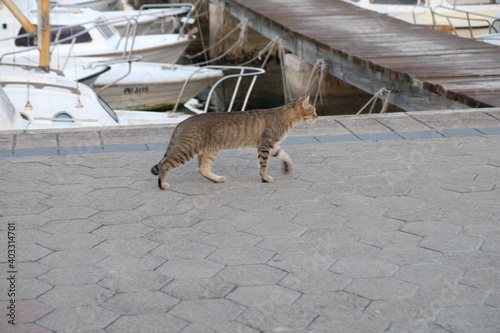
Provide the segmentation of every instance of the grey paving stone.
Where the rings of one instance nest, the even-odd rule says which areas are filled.
[[[206,278],[178,279],[173,281],[163,288],[162,291],[179,299],[204,299],[223,298],[235,288],[234,284],[226,282],[223,280],[216,277],[208,277]]]
[[[162,333],[167,332],[172,333],[181,332],[188,323],[184,321],[167,314],[143,314],[141,315],[132,315],[122,316],[106,328],[106,332],[127,333],[147,332],[154,333]]]
[[[28,148],[53,147],[57,147],[57,133],[45,133],[27,132],[16,136],[15,145],[16,149]]]
[[[269,238],[276,237],[298,237],[302,235],[308,228],[295,224],[291,223],[284,223],[269,221],[266,223],[255,224],[246,230],[246,232],[252,234],[260,236],[264,236]]]
[[[143,291],[141,292],[135,292],[119,293],[114,295],[101,305],[102,307],[119,314],[125,314],[129,315],[140,314],[144,315],[149,314],[155,314],[166,313],[176,305],[180,301],[173,297],[159,291]]]
[[[244,286],[238,287],[229,294],[226,298],[249,307],[260,307],[272,305],[274,306],[285,305],[290,305],[300,297],[301,293],[280,286],[272,285],[263,285],[261,286]]]
[[[266,285],[278,283],[286,274],[284,271],[264,265],[259,264],[257,265],[243,265],[227,266],[216,275],[218,277],[228,282],[239,286],[252,285]]]
[[[215,262],[204,259],[196,259],[194,260],[187,260],[169,261],[157,268],[158,271],[168,276],[178,279],[194,278],[209,277],[213,276],[225,266]]]
[[[278,254],[266,263],[267,265],[278,268],[284,271],[289,272],[302,272],[312,270],[326,270],[337,260],[329,254],[321,251],[316,251],[313,253],[288,253]]]
[[[104,268],[112,272],[139,272],[153,270],[161,265],[166,262],[166,259],[162,259],[152,255],[144,255],[140,256],[128,255],[125,256],[121,255],[104,255],[105,258],[100,257],[95,265]]]
[[[442,254],[438,252],[422,248],[411,248],[396,246],[391,247],[386,247],[381,250],[374,258],[393,264],[398,265],[403,265],[419,263],[431,263],[441,258]]]
[[[415,291],[417,290],[418,286],[412,283],[405,282],[391,277],[384,277],[380,278],[356,279],[344,290],[371,300],[390,299],[408,298],[412,296]]]
[[[35,299],[41,295],[42,295],[53,288],[50,284],[45,283],[36,279],[25,279],[21,276],[20,280],[16,281],[16,287],[18,291],[16,295],[16,300],[30,300]],[[7,292],[1,296],[3,300],[7,300]]]
[[[133,271],[127,270],[122,271],[111,271],[104,279],[100,280],[99,285],[115,292],[119,292],[123,293],[128,292],[155,291],[160,289],[173,279],[156,271],[138,270]],[[146,267],[138,265],[137,267],[145,268]]]
[[[210,333],[227,332],[250,333],[257,333],[258,331],[251,328],[235,322],[229,322],[211,323],[198,323],[191,324],[181,332],[185,333]]]
[[[364,278],[387,277],[392,276],[398,270],[398,266],[374,259],[352,258],[339,259],[339,260],[329,268],[330,271],[344,275],[353,278]]]
[[[338,318],[331,316],[320,316],[309,327],[310,331],[327,332],[334,332],[338,330],[340,332],[369,332],[378,333],[387,332],[390,327],[392,327],[391,323],[387,320],[383,318],[375,318],[362,314],[355,314],[357,315],[346,316]]]
[[[340,291],[348,286],[352,279],[348,277],[328,271],[322,270],[318,268],[314,271],[312,270],[293,273],[289,273],[285,278],[280,281],[279,285],[304,293],[331,292]]]
[[[94,284],[105,278],[108,274],[107,270],[91,265],[86,265],[82,266],[68,266],[55,268],[44,274],[38,277],[38,279],[50,285],[56,286],[67,285]]]
[[[265,250],[254,247],[240,247],[236,248],[227,248],[217,249],[206,258],[225,265],[234,265],[257,264],[264,263],[268,261],[276,253],[269,251]]]
[[[419,246],[425,248],[445,253],[451,252],[472,250],[480,248],[484,241],[483,239],[462,235],[448,235],[446,238],[434,235],[425,237],[419,244]]]
[[[197,242],[191,241],[176,241],[162,244],[153,250],[151,253],[156,256],[169,260],[176,260],[199,259],[203,259],[216,250],[215,246],[211,246]]]
[[[362,316],[362,313],[370,302],[370,301],[361,297],[345,292],[330,292],[326,293],[310,293],[302,295],[293,305],[304,310],[311,311],[318,314],[325,319],[344,318],[352,316]]]
[[[58,141],[59,145],[63,147],[67,147],[82,146],[82,147],[89,146],[100,146],[101,144],[99,135],[99,131],[91,131],[79,132],[74,131],[70,132],[62,132],[57,134]]]
[[[102,251],[94,249],[81,249],[79,250],[65,250],[53,252],[40,259],[39,262],[45,265],[53,267],[59,267],[81,265],[85,265],[94,264],[108,256],[106,253]]]
[[[406,232],[417,235],[422,236],[443,235],[443,237],[449,234],[458,234],[462,229],[462,227],[458,225],[450,223],[438,221],[430,221],[426,222],[408,222],[403,225],[400,230]]]
[[[418,264],[401,266],[394,276],[402,280],[403,280],[420,285],[451,284],[455,284],[459,282],[463,274],[463,271],[454,267],[450,267],[435,263],[427,263],[425,264]]]
[[[494,308],[486,305],[479,305],[475,306],[458,306],[445,308],[436,320],[436,324],[449,330],[463,329],[465,331],[469,331],[489,333],[497,332],[500,326],[500,312],[498,308]]]
[[[278,305],[274,306],[270,305],[271,306],[253,307],[245,311],[238,319],[238,321],[246,325],[262,331],[270,332],[275,331],[304,331],[312,321],[316,319],[317,315],[313,313],[292,307],[288,305]]]
[[[119,315],[98,306],[90,306],[86,307],[82,307],[60,308],[55,310],[38,321],[39,324],[55,331],[64,332],[69,332],[86,331],[103,329],[116,319]]]
[[[92,154],[100,153],[104,152],[104,151],[102,146],[71,146],[69,147],[63,147],[59,148],[59,154],[62,155],[73,155]]]
[[[338,117],[337,121],[352,132],[357,133],[386,133],[391,131],[389,128],[378,121],[373,117],[369,115],[363,115],[359,116],[348,116]]]
[[[109,239],[102,242],[98,245],[94,247],[94,249],[102,251],[109,255],[120,256],[143,256],[150,251],[155,248],[159,246],[159,243],[144,239],[140,238],[135,238],[131,239]]]
[[[199,240],[199,242],[205,244],[218,247],[218,248],[229,247],[241,247],[252,246],[256,244],[264,238],[254,235],[250,233],[244,232],[229,232],[227,233],[217,233],[208,235]]]
[[[25,149],[16,149],[13,151],[13,155],[17,157],[30,156],[48,156],[57,155],[58,153],[58,149],[56,148],[27,148]]]
[[[92,208],[87,207],[83,206],[68,206],[64,207],[56,207],[50,208],[42,212],[41,215],[49,219],[54,220],[81,219],[85,219],[97,213],[98,211]]]
[[[114,293],[104,288],[97,285],[64,285],[62,286],[57,286],[47,292],[38,298],[39,301],[57,308],[65,308],[91,306],[98,306],[113,295]]]
[[[111,225],[103,226],[92,232],[91,234],[99,237],[108,239],[121,238],[140,238],[148,233],[153,230],[152,228],[145,226],[141,224],[129,224],[121,223],[123,224]]]
[[[191,323],[220,322],[235,320],[239,315],[245,311],[246,307],[225,299],[202,299],[200,300],[186,300],[182,301],[171,310],[170,309],[169,314]]]
[[[59,250],[82,249],[90,249],[104,241],[104,238],[103,238],[86,233],[73,233],[69,234],[61,233],[57,233],[59,234],[52,235],[37,242],[41,245],[51,250]]]

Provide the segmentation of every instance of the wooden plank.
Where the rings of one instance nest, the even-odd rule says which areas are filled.
[[[394,97],[394,104],[408,108],[413,96],[402,96],[402,94],[414,94],[416,103],[432,105],[442,103],[443,107],[457,106],[450,101],[454,101],[467,105],[500,106],[500,93],[497,97],[493,92],[497,87],[496,82],[484,87],[486,81],[500,82],[500,54],[498,47],[473,40],[460,38],[422,27],[413,25],[336,0],[255,0],[251,1],[237,0],[218,0],[225,2],[227,9],[237,17],[250,17],[252,26],[270,38],[280,33],[285,39],[285,46],[312,64],[319,57],[323,57],[329,66],[330,73],[372,94],[381,87],[395,87],[401,92],[399,96]],[[440,100],[438,96],[445,96],[451,103]],[[412,105],[413,109],[420,109],[420,105]]]

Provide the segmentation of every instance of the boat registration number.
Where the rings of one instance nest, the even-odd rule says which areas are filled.
[[[123,93],[126,95],[141,93],[145,93],[149,91],[149,87],[147,86],[137,86],[135,87],[125,87]]]

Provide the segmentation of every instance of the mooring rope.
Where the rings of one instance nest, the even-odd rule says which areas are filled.
[[[368,113],[371,114],[373,111],[376,102],[379,97],[382,101],[382,107],[380,113],[385,113],[389,105],[389,100],[391,92],[391,90],[385,88],[381,88],[360,110],[355,114],[358,115],[371,103],[372,103],[371,107]]]
[[[312,69],[309,78],[304,94],[309,95],[311,94],[311,89],[316,85],[316,94],[311,104],[315,107],[319,97],[321,106],[323,104],[323,100],[321,92],[321,86],[324,80],[325,70],[327,69],[326,62],[322,59],[318,59]]]
[[[186,58],[192,59],[206,53],[221,43],[237,30],[240,30],[239,37],[237,41],[222,54],[215,58],[202,62],[194,64],[198,66],[205,65],[209,63],[214,62],[224,57],[238,47],[242,47],[245,44],[246,40],[247,31],[248,19],[244,19],[234,28],[228,33],[220,39],[215,43],[199,52],[193,55],[185,55]]]

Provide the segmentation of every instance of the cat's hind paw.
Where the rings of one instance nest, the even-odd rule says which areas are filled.
[[[270,176],[264,176],[266,177],[262,177],[262,182],[267,183],[269,183],[273,181],[273,178]]]

